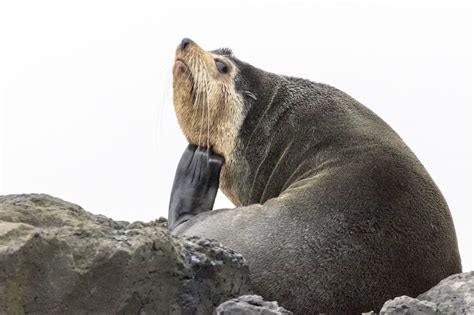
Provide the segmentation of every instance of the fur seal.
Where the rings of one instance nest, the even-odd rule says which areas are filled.
[[[462,271],[455,232],[449,209],[440,191],[418,159],[391,127],[370,110],[348,95],[333,87],[303,79],[275,74],[261,70],[238,59],[227,48],[206,52],[190,39],[183,39],[176,51],[176,60],[173,70],[173,99],[178,121],[189,143],[179,164],[172,190],[169,214],[169,226],[174,234],[194,235],[214,239],[242,254],[249,263],[254,292],[270,300],[275,300],[296,314],[335,313],[357,313],[380,309],[384,301],[399,295],[417,296],[447,276]],[[218,186],[237,207],[211,211]]]

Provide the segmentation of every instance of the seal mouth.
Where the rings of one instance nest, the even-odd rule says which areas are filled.
[[[187,63],[183,60],[179,58],[178,57],[175,61],[174,69],[175,73],[175,76],[182,75],[187,81],[188,79],[191,83],[191,88],[190,93],[193,103],[195,100],[195,92],[194,94],[195,86],[195,82],[193,74],[190,68]]]
[[[175,67],[180,67],[180,69],[184,75],[188,75],[190,79],[192,79],[193,82],[194,80],[192,76],[192,72],[190,68],[186,63],[184,60],[180,59],[176,59],[175,62]]]

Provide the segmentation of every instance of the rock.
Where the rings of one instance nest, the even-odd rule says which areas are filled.
[[[288,315],[293,313],[283,308],[278,306],[277,302],[270,302],[264,301],[262,297],[257,295],[245,295],[240,297],[232,299],[222,304],[216,309],[214,314],[219,315],[259,315],[257,314],[266,315],[274,315],[283,314]]]
[[[462,313],[469,314],[474,314],[474,271],[452,275],[443,280],[433,288],[422,294],[417,297],[420,300],[426,300],[435,303],[438,309],[441,313],[462,314]]]
[[[159,314],[211,314],[217,306],[228,299],[251,292],[248,270],[242,256],[214,241],[191,238],[179,238],[169,234],[166,227],[166,220],[160,219],[150,223],[115,221],[104,216],[90,214],[78,206],[47,195],[34,194],[0,196],[0,314],[64,314],[68,313]]]
[[[417,315],[428,315],[439,314],[435,303],[430,302],[426,301],[421,301],[417,299],[406,296],[397,297],[392,300],[387,300],[380,311],[380,314],[396,314]]]
[[[474,314],[474,271],[452,275],[443,280],[433,288],[415,298],[404,296],[398,297],[385,303],[380,311],[380,314],[405,314],[409,315],[436,314]],[[374,312],[363,314],[375,314]]]

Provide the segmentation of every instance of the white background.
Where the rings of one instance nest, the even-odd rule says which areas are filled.
[[[148,221],[167,214],[168,201],[175,168],[186,143],[174,116],[171,98],[171,70],[175,48],[182,37],[190,37],[207,50],[225,46],[231,47],[239,58],[269,71],[308,78],[338,87],[368,106],[389,123],[415,152],[439,186],[450,206],[456,227],[465,271],[473,270],[472,159],[472,11],[464,6],[468,2],[404,1],[313,1],[235,1],[225,6],[223,1],[195,1],[166,3],[162,1],[4,1],[0,2],[0,194],[44,192],[78,204],[91,212],[104,214],[115,219]],[[230,203],[220,194],[215,207],[230,207]]]

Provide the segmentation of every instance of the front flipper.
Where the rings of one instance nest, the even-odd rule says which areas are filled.
[[[168,227],[171,231],[180,224],[188,220],[192,217],[203,212],[212,210],[218,189],[220,172],[225,159],[221,156],[213,153],[212,148],[204,148],[189,144],[183,154],[178,165],[173,184],[170,200],[168,216]]]

